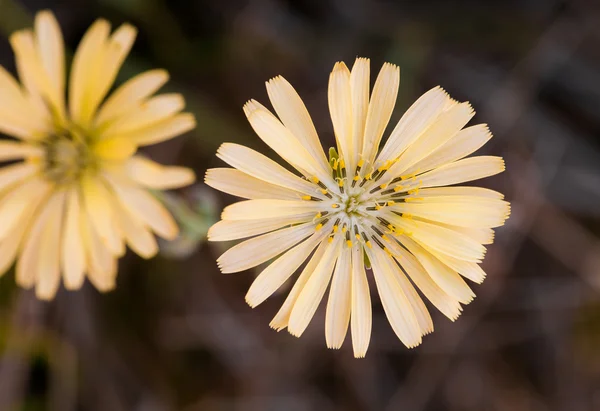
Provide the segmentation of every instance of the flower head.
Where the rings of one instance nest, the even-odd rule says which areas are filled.
[[[67,289],[78,289],[86,276],[101,292],[114,287],[117,270],[117,259],[125,253],[125,243],[141,256],[148,258],[156,253],[157,245],[151,231],[166,239],[177,235],[178,228],[167,210],[148,192],[147,188],[163,190],[187,185],[195,179],[191,170],[178,167],[164,167],[135,153],[138,147],[162,142],[193,128],[195,124],[193,116],[183,113],[184,101],[180,94],[153,95],[169,78],[164,70],[155,70],[138,75],[118,88],[110,97],[106,97],[136,37],[135,27],[125,24],[111,34],[109,23],[100,19],[88,30],[74,56],[69,81],[67,106],[64,44],[58,23],[50,12],[40,12],[36,17],[34,30],[23,30],[12,34],[10,41],[15,53],[20,84],[0,66],[0,131],[16,140],[0,140],[0,160],[14,162],[0,169],[0,273],[4,273],[16,258],[16,282],[26,288],[35,286],[37,296],[47,300],[54,296],[62,278]]]
[[[452,321],[460,315],[462,305],[471,301],[475,296],[463,277],[480,284],[486,275],[479,265],[486,251],[484,245],[493,242],[493,228],[503,225],[511,210],[500,193],[484,188],[453,185],[497,174],[504,170],[504,162],[500,157],[482,156],[465,158],[490,140],[491,134],[485,125],[465,126],[475,114],[470,105],[453,100],[439,87],[433,88],[416,101],[402,117],[381,149],[380,143],[393,111],[399,86],[399,67],[385,63],[378,76],[373,89],[369,94],[369,61],[359,57],[350,71],[343,62],[335,65],[329,80],[329,105],[337,146],[326,156],[305,106],[291,85],[280,76],[267,82],[267,92],[279,119],[258,102],[250,100],[243,109],[260,138],[299,172],[299,176],[249,148],[234,144],[223,144],[216,155],[233,167],[207,170],[206,183],[219,190],[248,199],[226,207],[219,222],[209,230],[209,240],[222,241],[253,237],[229,249],[217,260],[223,274],[241,271],[275,259],[258,275],[245,298],[253,308],[261,303],[288,280],[304,261],[308,261],[271,324],[277,331],[286,328],[292,335],[301,336],[329,286],[325,332],[327,347],[341,347],[350,323],[355,357],[364,357],[369,344],[372,318],[367,268],[371,266],[374,279],[384,310],[395,333],[406,346],[413,347],[421,343],[422,336],[433,331],[432,319],[416,288]]]

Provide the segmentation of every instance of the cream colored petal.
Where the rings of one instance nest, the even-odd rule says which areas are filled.
[[[501,173],[505,168],[504,160],[500,157],[490,156],[478,156],[464,159],[442,166],[422,175],[418,177],[422,187],[442,186],[456,184],[479,179]]]
[[[306,238],[315,231],[313,224],[305,224],[275,231],[244,241],[228,250],[218,258],[217,263],[222,273],[232,273],[242,271],[254,267],[267,261],[275,257]]]
[[[305,330],[316,311],[323,297],[331,279],[334,266],[341,252],[341,243],[340,236],[336,236],[333,243],[329,244],[323,256],[306,282],[295,302],[289,318],[288,331],[293,336],[300,337]]]
[[[369,287],[364,265],[363,251],[362,247],[354,247],[352,250],[352,274],[351,297],[351,331],[354,356],[357,358],[363,358],[366,354],[370,341],[372,325],[372,311]]]
[[[429,155],[406,170],[406,174],[411,174],[417,172],[421,173],[455,161],[463,158],[471,154],[480,148],[490,140],[492,135],[486,124],[480,124],[463,129],[452,138]]]
[[[317,204],[321,202],[309,201],[299,201],[277,200],[266,199],[266,200],[259,199],[257,200],[248,200],[238,202],[226,207],[223,211],[221,217],[224,220],[246,220],[284,217],[296,218],[301,215],[311,212],[315,215],[320,211],[323,211],[323,206]]]
[[[417,201],[395,203],[392,207],[395,212],[407,213],[420,218],[451,225],[475,228],[492,228],[502,226],[510,213],[510,205],[506,201],[487,198],[477,197],[460,197],[432,197],[415,200]]]
[[[263,302],[285,283],[298,268],[308,257],[319,243],[323,240],[327,233],[323,230],[313,234],[310,238],[289,250],[279,257],[259,274],[252,284],[245,297],[247,303],[253,308],[257,306]]]
[[[279,75],[266,83],[267,91],[271,102],[275,110],[281,121],[287,128],[300,142],[324,172],[328,172],[329,168],[328,160],[325,155],[315,128],[310,116],[302,100],[296,91],[290,83]]]
[[[208,241],[230,241],[262,234],[281,228],[311,221],[314,217],[313,213],[300,214],[296,217],[268,218],[252,220],[222,220],[214,224],[208,231]]]
[[[468,103],[461,103],[453,106],[448,110],[442,113],[438,118],[412,145],[407,148],[396,163],[389,169],[387,180],[405,173],[413,165],[417,166],[418,162],[429,155],[456,135],[468,122],[473,117],[475,113],[472,108]]]
[[[99,291],[104,292],[111,290],[115,287],[116,283],[117,265],[116,259],[112,256],[109,250],[105,246],[96,232],[86,213],[81,213],[80,225],[82,238],[85,244],[88,272],[88,277],[90,281]]]
[[[331,175],[320,168],[317,162],[287,128],[272,114],[263,106],[254,100],[250,100],[244,107],[244,111],[252,127],[259,137],[270,147],[285,160],[306,176],[316,176],[327,185],[333,183]]]
[[[156,239],[150,230],[134,215],[133,215],[114,198],[113,199],[113,207],[118,224],[129,247],[137,254],[146,259],[148,259],[156,255],[159,249]]]
[[[334,270],[326,311],[325,330],[326,344],[328,348],[336,349],[341,348],[346,335],[350,319],[352,299],[352,292],[351,288],[352,282],[352,265],[351,248],[343,247]]]
[[[131,112],[132,108],[139,106],[141,102],[156,92],[169,80],[168,71],[157,69],[144,72],[132,78],[119,87],[116,91],[109,96],[106,101],[100,108],[95,119],[95,127],[103,128],[107,122],[114,120]]]
[[[438,225],[422,221],[418,221],[393,215],[388,215],[388,219],[398,228],[406,233],[412,239],[437,251],[450,256],[472,262],[479,262],[484,258],[486,248],[469,237],[465,235]],[[402,236],[403,239],[408,236]]]
[[[100,72],[103,68],[103,63],[106,53],[106,46],[110,30],[110,24],[102,19],[98,19],[87,31],[81,41],[75,53],[73,60],[69,83],[69,107],[72,121],[83,127],[87,127],[92,114],[91,108],[92,106],[89,99],[91,91],[95,85]]]
[[[316,186],[290,172],[269,158],[247,147],[236,144],[228,143],[223,143],[217,151],[217,156],[230,165],[243,172],[263,181],[303,193],[321,198],[319,194],[316,194],[317,190]]]
[[[69,290],[75,290],[80,288],[83,284],[85,278],[86,264],[86,256],[82,236],[81,221],[83,212],[81,203],[80,194],[77,189],[72,189],[67,196],[66,204],[65,219],[61,243],[61,266],[65,288]]]
[[[26,158],[38,158],[44,155],[44,151],[41,147],[22,143],[18,142],[8,141],[0,141],[0,161],[7,161],[18,160]]]
[[[63,37],[58,23],[52,12],[46,11],[42,11],[37,14],[35,20],[35,31],[37,47],[40,63],[48,79],[48,83],[52,96],[52,100],[55,104],[56,113],[63,122],[66,118],[65,97],[66,90],[65,87],[65,58]]]
[[[352,68],[350,76],[350,81],[353,125],[352,123],[352,146],[356,152],[354,154],[351,159],[351,163],[348,167],[348,173],[354,176],[356,165],[360,159],[358,157],[363,146],[363,141],[365,130],[365,126],[369,105],[370,75],[370,64],[369,59],[363,58],[357,58]]]
[[[32,163],[23,162],[7,166],[0,168],[0,192],[9,188],[10,188],[18,183],[22,182],[35,174],[39,171],[39,166]]]
[[[422,336],[433,332],[434,328],[432,319],[427,308],[409,280],[392,258],[386,258],[396,281],[398,282],[414,313]]]
[[[10,231],[6,236],[6,239],[0,242],[0,275],[3,275],[12,265],[24,241],[28,238],[31,231],[32,221],[36,221],[34,214],[43,200],[44,204],[47,199],[45,195],[33,199],[33,201],[28,204],[23,213]],[[33,285],[33,276],[30,280],[26,281],[29,285],[29,287]]]
[[[100,133],[104,136],[119,136],[125,138],[127,134],[146,129],[151,127],[160,125],[167,120],[173,117],[183,110],[185,106],[185,99],[179,94],[172,93],[155,96],[146,101],[141,103],[135,110],[120,118],[108,124]]]
[[[42,242],[42,235],[48,222],[51,217],[50,209],[46,201],[42,206],[37,214],[34,218],[31,229],[25,235],[23,246],[17,261],[16,268],[15,278],[18,285],[24,288],[30,288],[34,286],[36,282],[37,271],[40,247]]]
[[[421,343],[421,332],[419,324],[409,300],[402,289],[394,274],[388,261],[389,257],[379,248],[370,249],[366,248],[367,253],[372,264],[374,276],[378,291],[384,310],[392,328],[400,340],[409,348],[413,348]]]
[[[101,160],[116,161],[122,161],[127,159],[133,155],[136,152],[137,148],[136,144],[129,139],[121,137],[114,137],[98,141],[93,147],[93,151]]]
[[[269,325],[275,330],[280,331],[288,326],[288,324],[292,310],[301,292],[304,288],[308,280],[318,265],[322,260],[327,250],[331,250],[330,244],[324,241],[320,244],[294,284],[282,306]]]
[[[177,166],[164,166],[141,156],[135,156],[127,161],[126,166],[127,175],[134,181],[141,185],[152,189],[165,190],[173,189],[183,187],[194,183],[195,179],[195,174],[191,169]]]
[[[90,83],[88,92],[86,96],[85,117],[85,122],[88,124],[96,112],[98,107],[103,100],[113,84],[120,69],[126,57],[129,53],[137,35],[137,30],[132,26],[128,24],[122,24],[112,35],[107,41],[102,61],[97,62],[101,65],[94,82]]]
[[[350,73],[346,65],[342,62],[338,62],[334,66],[329,78],[328,99],[329,109],[333,125],[335,137],[340,155],[345,161],[348,168],[347,173],[353,174],[357,161],[356,157],[358,151],[363,147],[355,147],[353,144],[353,112]]]
[[[130,213],[137,216],[142,223],[150,227],[156,234],[165,239],[171,240],[177,237],[179,230],[177,225],[170,213],[162,204],[145,190],[140,188],[136,185],[121,181],[115,176],[105,173],[104,176],[117,196],[122,206]]]
[[[60,282],[60,269],[62,222],[64,212],[65,196],[65,191],[59,191],[52,196],[46,205],[43,212],[49,214],[40,235],[39,249],[37,253],[36,272],[35,276],[36,286],[35,292],[37,297],[43,300],[49,300],[54,297],[58,289]]]
[[[475,296],[473,292],[462,278],[455,271],[451,269],[430,253],[411,239],[403,238],[402,243],[417,259],[436,283],[442,290],[463,304],[467,304],[471,302]]]
[[[368,112],[366,120],[364,137],[362,151],[362,157],[367,164],[373,164],[383,134],[390,120],[395,104],[397,97],[400,80],[400,72],[399,67],[389,63],[385,63],[380,72],[375,83],[370,100]]]
[[[458,187],[440,187],[419,189],[418,194],[420,198],[455,196],[466,197],[482,197],[501,200],[504,199],[504,195],[496,191],[481,187],[460,186]]]
[[[10,73],[0,66],[0,132],[26,140],[37,139],[44,135],[49,131],[51,126],[49,118],[44,111],[37,110],[36,105],[31,102],[22,91],[21,87]]]
[[[394,160],[399,156],[411,145],[439,118],[447,104],[451,100],[447,93],[440,87],[435,87],[424,94],[406,111],[396,126],[382,149],[378,158],[379,163],[383,163],[388,160]]]
[[[412,254],[402,247],[394,247],[394,257],[414,283],[424,295],[440,312],[453,321],[455,321],[460,315],[462,310],[459,302],[444,291],[432,278],[421,264]]]
[[[305,194],[272,184],[251,176],[241,171],[231,168],[215,168],[207,170],[205,177],[205,183],[211,187],[231,195],[248,199],[266,199],[297,200]]]
[[[479,284],[483,282],[486,276],[486,274],[483,270],[478,264],[454,258],[424,247],[428,251],[439,260],[446,265],[452,270],[457,272],[466,278]]]
[[[4,224],[0,224],[0,239],[8,238],[7,236],[20,220],[20,218],[28,212],[29,208],[34,206],[40,199],[46,195],[50,187],[46,182],[39,178],[34,178],[19,185],[2,198],[0,202],[0,215]]]
[[[116,225],[115,217],[111,200],[112,193],[107,188],[101,179],[94,177],[86,177],[81,181],[81,186],[84,208],[92,224],[103,243],[113,255],[124,255],[124,245],[122,237]]]
[[[471,238],[481,244],[486,245],[492,244],[494,240],[495,235],[493,229],[489,228],[478,229],[478,228],[459,227],[450,225],[442,224],[438,224],[440,225],[465,235]]]
[[[189,113],[180,113],[171,117],[148,126],[131,132],[120,135],[120,137],[128,139],[139,146],[144,146],[157,144],[171,139],[189,131],[196,127],[196,121],[193,115]]]

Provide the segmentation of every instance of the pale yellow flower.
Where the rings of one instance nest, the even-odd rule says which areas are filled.
[[[286,282],[304,261],[308,261],[271,324],[277,331],[286,328],[292,335],[299,336],[304,332],[326,291],[330,287],[326,312],[325,335],[328,348],[340,348],[350,323],[355,357],[364,357],[370,341],[372,314],[366,267],[370,265],[384,310],[395,333],[408,348],[420,344],[423,336],[433,331],[432,319],[416,288],[452,321],[461,314],[461,304],[468,304],[475,296],[463,277],[480,284],[486,275],[479,265],[494,236],[492,228],[503,225],[510,212],[510,206],[499,192],[477,187],[446,187],[500,173],[505,168],[501,157],[481,156],[465,158],[485,144],[492,136],[485,124],[463,128],[475,114],[470,105],[452,100],[441,87],[433,88],[416,101],[402,117],[382,148],[378,149],[395,104],[399,86],[399,68],[391,64],[383,65],[369,98],[369,60],[359,57],[350,71],[343,62],[335,65],[329,80],[329,106],[338,149],[330,151],[329,160],[324,154],[316,130],[302,101],[291,85],[280,76],[267,82],[268,95],[279,119],[258,102],[251,100],[243,108],[252,126],[261,139],[300,173],[301,178],[254,150],[235,144],[223,144],[216,155],[234,168],[208,169],[205,183],[224,192],[248,199],[225,208],[221,220],[209,230],[209,240],[224,241],[253,237],[229,249],[217,260],[223,274],[242,271],[274,259],[257,277],[245,298],[253,308],[261,303]]]
[[[164,70],[155,70],[138,75],[121,86],[109,97],[105,99],[136,37],[136,29],[126,23],[111,34],[109,22],[97,20],[84,36],[74,56],[69,79],[67,107],[64,45],[60,27],[51,12],[40,12],[36,17],[34,30],[23,30],[12,34],[10,41],[15,53],[20,84],[0,66],[0,132],[18,139],[0,141],[0,160],[14,162],[0,169],[0,273],[5,273],[16,258],[16,281],[22,288],[34,287],[39,298],[49,299],[54,296],[62,278],[67,289],[80,288],[86,276],[101,292],[115,287],[118,258],[124,254],[126,244],[142,257],[149,258],[157,252],[157,244],[152,232],[170,240],[178,234],[178,228],[168,211],[148,192],[147,188],[162,190],[188,185],[195,179],[192,170],[178,167],[164,167],[135,153],[138,147],[162,142],[193,128],[196,124],[192,115],[183,113],[184,101],[180,94],[153,95],[169,78]]]

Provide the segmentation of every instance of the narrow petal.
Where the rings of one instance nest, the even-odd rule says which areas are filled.
[[[325,255],[326,251],[331,249],[329,242],[321,242],[317,249],[294,284],[282,306],[269,325],[275,330],[280,331],[288,326],[291,313],[300,293],[304,288],[308,280]]]
[[[256,278],[252,284],[246,295],[246,302],[253,308],[257,306],[263,302],[285,283],[308,257],[319,243],[320,243],[327,234],[324,230],[315,233],[305,241],[292,248],[278,258],[260,273]]]
[[[196,124],[195,117],[189,113],[180,113],[147,126],[130,132],[121,134],[120,137],[128,139],[139,146],[154,145],[171,139],[195,128]]]
[[[365,130],[362,151],[362,157],[366,163],[372,165],[382,137],[391,117],[397,97],[400,80],[400,72],[399,67],[385,62],[380,72],[375,83],[371,97],[365,126]]]
[[[244,111],[252,127],[259,137],[270,147],[285,160],[306,176],[316,176],[326,184],[333,181],[330,174],[321,169],[316,161],[298,140],[280,121],[263,106],[257,102],[251,99],[244,107]]]
[[[249,148],[237,144],[227,143],[223,143],[217,152],[217,156],[228,164],[245,173],[263,181],[303,193],[309,195],[315,195],[315,186],[307,181],[290,172],[269,158]]]
[[[462,278],[453,270],[444,264],[430,253],[416,243],[409,239],[403,239],[402,242],[417,259],[426,270],[440,288],[460,302],[464,304],[470,303],[476,295],[473,292]]]
[[[290,83],[279,75],[266,83],[267,91],[271,102],[275,110],[281,121],[302,144],[324,172],[328,172],[329,166],[312,120],[302,100],[296,91]]]
[[[126,166],[127,175],[134,181],[141,185],[152,189],[165,190],[178,188],[192,184],[195,180],[195,176],[192,170],[188,168],[175,166],[164,166],[151,160],[145,158],[141,156],[135,156],[127,161]]]
[[[55,104],[56,113],[63,122],[66,118],[65,97],[65,62],[64,43],[60,27],[52,12],[46,11],[42,11],[37,14],[35,20],[35,29],[37,48],[39,55],[40,62],[47,76],[49,85],[51,88],[52,100]]]
[[[479,179],[500,173],[505,170],[505,165],[504,161],[501,157],[487,156],[468,157],[467,158],[442,166],[420,176],[419,177],[421,187],[429,187],[451,185]]]
[[[351,296],[351,328],[354,356],[357,358],[363,358],[366,354],[370,341],[372,325],[372,312],[371,301],[368,282],[364,266],[363,256],[364,252],[362,247],[358,248],[352,248],[352,283],[351,287],[352,291]]]
[[[124,255],[124,245],[123,240],[116,224],[113,208],[110,198],[112,195],[108,190],[102,180],[94,177],[87,177],[82,180],[81,185],[85,209],[91,222],[103,243],[110,251],[113,255]]]
[[[123,24],[113,33],[111,37],[107,40],[102,60],[97,62],[100,66],[94,82],[89,84],[89,90],[87,94],[86,111],[86,122],[90,121],[96,112],[97,108],[104,98],[113,84],[120,69],[126,57],[129,53],[137,35],[137,30],[132,26],[128,24]]]
[[[166,70],[157,69],[144,72],[132,78],[119,87],[116,91],[112,93],[98,111],[95,121],[95,127],[100,128],[104,127],[107,123],[127,114],[135,107],[139,106],[142,101],[150,96],[160,89],[169,80],[169,76]]]
[[[399,159],[388,171],[388,180],[394,177],[404,174],[411,166],[416,165],[419,161],[428,156],[456,135],[468,122],[475,114],[471,106],[467,103],[461,103],[454,106],[441,114],[437,120],[410,146],[404,152]]]
[[[146,259],[148,259],[156,255],[159,249],[156,239],[150,230],[143,223],[139,218],[132,214],[113,197],[113,208],[119,227],[122,231],[125,240],[131,249],[137,254]]]
[[[118,198],[122,206],[130,213],[137,216],[142,223],[150,227],[156,234],[165,239],[171,240],[177,237],[179,229],[173,218],[166,208],[156,199],[145,190],[140,188],[133,184],[121,181],[116,177],[105,172],[104,176]]]
[[[474,240],[465,235],[441,226],[423,221],[418,221],[407,218],[398,217],[394,215],[387,216],[394,225],[408,235],[402,236],[402,240],[408,236],[420,244],[424,244],[433,249],[444,254],[467,261],[475,262],[479,262],[483,259],[486,249]]]
[[[432,197],[419,199],[415,201],[396,203],[392,208],[395,212],[407,213],[420,218],[451,225],[475,228],[492,228],[502,226],[510,213],[510,206],[508,202],[500,200],[478,197]]]
[[[345,161],[349,171],[353,174],[357,162],[356,155],[360,147],[353,147],[353,112],[351,86],[351,73],[343,62],[337,62],[334,67],[329,78],[328,99],[329,109],[332,121],[337,144],[340,154]]]
[[[272,232],[244,241],[231,248],[218,258],[217,262],[220,268],[222,273],[232,273],[242,271],[254,267],[267,261],[275,257],[306,238],[315,230],[313,224],[305,224],[303,225],[291,227]]]
[[[6,195],[0,202],[0,216],[1,214],[4,222],[0,226],[0,239],[4,239],[15,225],[19,222],[21,217],[43,197],[49,192],[50,186],[43,180],[36,178],[24,183],[15,188]]]
[[[441,115],[450,99],[447,93],[440,87],[435,87],[424,94],[406,111],[390,135],[379,155],[378,162],[383,163],[388,160],[394,160],[398,157],[424,133],[438,118]]]
[[[48,214],[46,222],[40,233],[40,241],[36,264],[36,288],[35,290],[37,297],[43,300],[51,300],[55,295],[60,283],[60,272],[61,238],[62,220],[64,212],[65,191],[59,191],[52,196],[46,205],[43,212]]]
[[[463,197],[473,196],[474,197],[480,197],[503,200],[505,195],[496,191],[481,187],[459,186],[457,187],[440,187],[419,189],[418,193],[418,197],[424,198],[437,197],[445,197],[447,196],[452,197],[456,196]]]
[[[214,224],[208,231],[208,241],[230,241],[262,234],[282,228],[286,226],[290,226],[311,221],[314,217],[314,213],[306,213],[295,217],[266,218],[262,219],[248,220],[222,220]]]
[[[348,167],[348,172],[351,176],[355,174],[355,167],[360,159],[358,158],[363,146],[363,142],[365,131],[365,125],[368,112],[369,104],[370,76],[370,64],[369,59],[363,58],[357,58],[352,68],[350,76],[350,81],[353,125],[352,126],[352,145],[354,154]]]
[[[339,235],[333,243],[329,244],[321,260],[315,268],[300,293],[294,305],[289,318],[288,330],[291,335],[298,337],[302,335],[317,309],[323,297],[331,279],[334,266],[340,254],[341,248],[341,241]]]
[[[275,218],[282,217],[296,217],[311,212],[315,215],[324,209],[323,206],[318,206],[320,202],[312,201],[264,200],[249,200],[238,202],[226,207],[222,213],[221,218],[225,220],[242,220],[263,219],[267,217]]]
[[[351,288],[352,282],[352,273],[351,248],[344,247],[338,260],[335,268],[331,285],[327,307],[325,326],[325,334],[327,347],[337,349],[341,347],[346,335],[350,319],[352,299],[352,292]]]
[[[425,296],[439,311],[454,322],[461,315],[461,307],[459,302],[448,294],[434,281],[426,270],[412,254],[402,247],[396,247],[394,250],[394,257],[414,283]]]
[[[7,161],[20,160],[26,158],[38,158],[44,155],[44,150],[37,146],[22,143],[18,142],[8,141],[0,141],[0,161]]]
[[[251,176],[243,172],[233,168],[215,168],[207,170],[205,177],[205,183],[211,187],[231,195],[248,199],[267,199],[296,200],[300,199],[304,194],[300,192],[272,184]]]
[[[5,190],[14,186],[18,183],[21,183],[35,174],[39,171],[39,166],[32,163],[23,162],[12,165],[0,168],[0,191]]]
[[[104,136],[108,136],[117,135],[122,137],[130,133],[149,128],[154,125],[158,125],[174,116],[184,109],[185,105],[185,100],[180,94],[172,93],[155,96],[137,106],[135,110],[107,125],[100,133]]]
[[[63,229],[61,253],[61,266],[64,278],[65,288],[69,290],[75,290],[80,288],[83,284],[85,276],[86,266],[86,258],[83,240],[81,233],[81,221],[83,212],[81,203],[80,194],[77,189],[72,189],[67,196],[64,228]]]
[[[115,287],[116,283],[117,265],[116,260],[100,239],[88,217],[85,213],[81,213],[81,233],[87,258],[88,276],[90,281],[99,291],[104,292],[111,290]]]
[[[421,173],[455,161],[463,158],[471,154],[480,148],[490,140],[492,135],[486,124],[479,124],[462,130],[444,144],[438,148],[429,155],[406,170],[406,174],[410,174],[418,172]]]
[[[102,63],[104,59],[106,51],[106,45],[110,31],[110,24],[102,19],[98,19],[87,31],[81,41],[75,53],[73,60],[69,83],[69,106],[71,118],[75,123],[83,127],[88,125],[87,123],[91,116],[91,105],[89,99],[90,92],[95,83],[98,72],[102,70]]]
[[[398,337],[408,348],[412,348],[420,344],[422,335],[418,321],[408,299],[394,275],[387,260],[389,258],[382,250],[374,248],[372,249],[366,248],[367,253],[371,262],[378,291],[383,307],[389,322]]]

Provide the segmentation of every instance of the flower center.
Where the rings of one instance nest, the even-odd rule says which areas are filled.
[[[44,170],[45,175],[48,179],[57,184],[64,185],[70,184],[80,179],[80,178],[85,171],[96,166],[96,161],[85,138],[75,132],[63,131],[48,137],[44,142],[45,153]]]

